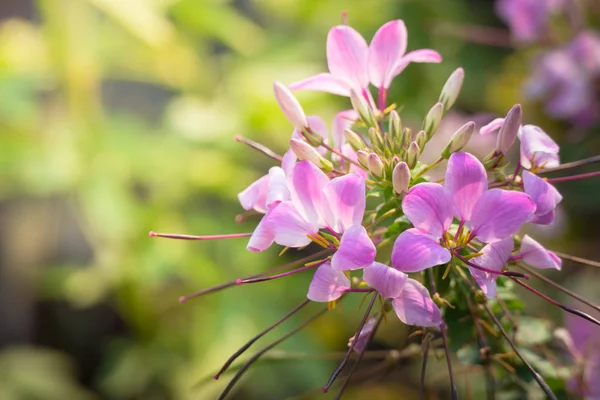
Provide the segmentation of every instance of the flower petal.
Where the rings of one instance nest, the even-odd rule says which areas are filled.
[[[420,63],[439,63],[443,60],[441,56],[437,51],[430,49],[421,49],[407,53],[404,57],[400,58],[394,67],[392,78],[396,76],[402,72],[409,64],[413,62]]]
[[[273,87],[275,96],[280,108],[286,117],[296,129],[303,129],[308,127],[308,122],[302,107],[296,98],[289,89],[279,82],[274,82]]]
[[[286,176],[291,175],[291,172],[297,160],[297,157],[293,151],[293,150],[289,149],[283,156],[282,162],[281,163],[281,167],[284,171],[286,175]]]
[[[343,176],[334,178],[322,189],[327,200],[328,208],[326,216],[326,222],[335,232],[342,233],[351,226],[361,224],[364,214],[366,204],[365,183],[364,178],[356,174],[351,173]]]
[[[319,227],[307,221],[300,215],[293,202],[289,201],[285,201],[278,204],[274,207],[266,214],[267,222],[267,227],[272,234],[275,242],[280,245],[295,248],[307,245],[312,242],[307,235],[317,234]]]
[[[406,324],[411,325],[429,327],[438,326],[443,322],[439,308],[436,305],[432,300],[429,291],[421,284],[415,280],[411,279],[407,279],[403,290],[400,295],[392,300],[392,306],[400,320]]]
[[[252,252],[261,252],[269,248],[273,244],[274,240],[274,235],[269,226],[267,216],[265,215],[258,224],[248,242],[247,249]]]
[[[561,270],[562,260],[554,253],[545,249],[542,245],[526,234],[522,239],[520,251],[524,262],[538,269],[552,269]]]
[[[398,297],[403,290],[408,277],[406,274],[379,262],[374,262],[363,270],[363,280],[370,286],[376,290],[382,296],[388,298],[393,298]]]
[[[345,80],[339,77],[334,76],[329,73],[321,73],[294,83],[289,86],[291,90],[307,90],[320,91],[343,96],[350,96],[351,85]]]
[[[502,125],[504,121],[504,118],[497,118],[492,121],[486,125],[480,128],[479,134],[482,135],[486,135],[494,132],[499,130]]]
[[[393,248],[391,260],[394,268],[407,273],[420,271],[433,266],[444,264],[450,261],[451,255],[449,251],[443,247],[434,239],[418,230],[413,228],[403,232],[396,240]]]
[[[545,180],[525,170],[522,176],[523,178],[524,192],[528,194],[535,203],[537,207],[535,212],[536,216],[544,215],[554,210],[563,198],[556,188]]]
[[[269,177],[268,185],[268,189],[266,197],[266,206],[268,207],[273,204],[277,202],[283,201],[290,200],[290,192],[287,186],[287,181],[286,176],[284,170],[280,167],[272,167],[269,171],[268,177]]]
[[[435,237],[441,237],[442,233],[447,230],[452,221],[452,206],[448,199],[443,186],[436,183],[419,183],[409,190],[402,203],[402,208],[405,214],[415,227]]]
[[[323,189],[329,182],[327,175],[312,163],[308,161],[300,161],[295,164],[288,178],[288,187],[290,188],[291,198],[300,214],[304,219],[312,224],[324,225],[324,220],[322,216],[325,198],[323,193]]]
[[[542,225],[549,225],[553,223],[554,222],[556,213],[555,210],[554,210],[542,215],[536,215],[531,222],[535,224]]]
[[[337,78],[341,78],[350,84],[351,88],[361,92],[363,88],[367,88],[369,83],[367,67],[368,51],[368,46],[365,40],[357,31],[350,27],[345,25],[341,25],[332,28],[329,32],[327,39],[327,56],[329,71]]]
[[[376,325],[377,317],[370,317],[361,330],[357,340],[356,334],[349,339],[348,348],[354,343],[353,351],[359,354],[363,352],[366,348],[368,344],[368,340],[370,336]]]
[[[500,241],[487,245],[480,251],[484,254],[474,259],[470,262],[482,267],[499,272],[503,269],[509,258],[514,246],[512,237],[508,237]],[[475,268],[469,267],[471,273],[484,293],[489,298],[494,298],[496,295],[496,280],[499,275],[486,272]]]
[[[314,276],[310,284],[307,296],[309,300],[317,302],[327,302],[335,300],[342,296],[345,290],[351,288],[351,282],[342,271],[339,271],[332,269],[330,264],[326,263],[318,268],[315,272]]]
[[[527,194],[515,191],[509,191],[498,189],[491,189],[482,195],[474,208],[470,222],[472,233],[480,240],[487,243],[491,243],[499,241],[518,232],[522,225],[532,220],[536,208],[535,204]]]
[[[536,166],[544,164],[545,168],[555,167],[560,164],[558,155],[559,147],[541,128],[533,125],[524,125],[519,132],[519,137],[521,141],[521,164],[527,169],[532,168],[532,159]]]
[[[461,221],[468,221],[471,217],[472,212],[475,205],[483,193],[487,191],[488,186],[487,175],[484,167],[478,159],[469,153],[459,152],[451,155],[447,167],[445,185],[446,192],[449,198],[454,204],[456,215]]]
[[[246,210],[254,210],[260,213],[265,213],[267,209],[266,205],[267,201],[267,195],[269,183],[269,175],[265,175],[254,182],[243,191],[238,194],[238,198],[242,207]]]
[[[363,225],[355,225],[346,230],[341,239],[339,247],[335,254],[333,255],[331,263],[333,268],[337,270],[352,270],[366,267],[374,261],[376,254],[376,248]]]
[[[395,20],[384,24],[375,34],[369,47],[368,60],[369,75],[372,84],[378,88],[389,87],[393,78],[394,68],[398,61],[405,54],[407,43],[407,30],[403,20]]]

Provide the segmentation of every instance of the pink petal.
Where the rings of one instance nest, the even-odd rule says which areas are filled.
[[[291,175],[291,172],[297,160],[297,157],[294,152],[290,149],[284,154],[281,164],[281,167],[284,171],[286,175],[287,176]]]
[[[537,207],[535,212],[536,216],[544,215],[554,210],[563,198],[556,188],[545,180],[525,170],[522,176],[523,178],[524,190],[531,198],[535,202]]]
[[[337,270],[352,270],[366,267],[374,261],[376,254],[376,249],[365,228],[361,225],[355,225],[346,230],[341,239],[339,247],[335,254],[333,255],[331,263],[333,268]]]
[[[509,191],[498,189],[491,189],[482,195],[474,208],[470,222],[473,235],[483,242],[490,243],[499,241],[518,232],[522,225],[532,220],[535,212],[535,204],[527,194],[515,191]]]
[[[287,186],[287,179],[285,173],[283,169],[279,167],[272,167],[269,171],[268,177],[269,177],[268,185],[268,189],[266,199],[266,206],[268,207],[273,204],[277,202],[283,201],[290,200],[290,194],[289,190]]]
[[[268,224],[268,220],[267,216],[264,216],[259,223],[253,232],[252,236],[250,237],[247,249],[252,252],[261,252],[269,248],[273,244],[274,240],[274,235],[270,228]]]
[[[394,77],[401,73],[408,65],[413,62],[420,63],[440,63],[442,59],[441,55],[437,52],[431,49],[420,49],[408,53],[403,57],[399,59],[394,67],[392,77]]]
[[[375,34],[369,47],[368,64],[370,79],[372,84],[379,88],[389,88],[393,77],[394,68],[399,59],[403,56],[406,50],[407,42],[407,32],[405,24],[402,20],[395,20],[384,24]]]
[[[420,183],[409,190],[402,203],[402,208],[405,214],[415,227],[435,237],[441,237],[443,232],[447,230],[452,221],[452,206],[447,197],[443,186],[436,183]]]
[[[413,228],[403,232],[396,240],[393,248],[391,260],[393,267],[405,273],[417,272],[433,266],[444,264],[450,261],[451,255],[449,251],[443,247],[434,239],[418,230]]]
[[[273,87],[275,96],[281,110],[294,127],[298,129],[303,129],[307,127],[308,123],[304,112],[299,102],[298,101],[288,88],[279,82],[274,82]]]
[[[351,85],[345,80],[339,77],[334,76],[329,73],[321,73],[294,83],[289,86],[291,90],[309,90],[320,91],[348,97],[350,96]]]
[[[361,330],[357,340],[355,335],[349,339],[348,347],[350,347],[354,341],[355,343],[353,349],[356,353],[362,353],[366,348],[368,344],[368,340],[372,332],[376,325],[377,318],[371,317],[365,324]]]
[[[351,87],[361,93],[363,88],[367,88],[369,83],[367,67],[368,55],[368,46],[365,40],[359,33],[349,26],[343,25],[332,28],[329,32],[327,42],[327,55],[329,70],[336,78],[340,78],[349,83]]]
[[[308,291],[307,298],[312,301],[319,302],[329,302],[338,299],[343,294],[345,290],[351,287],[350,281],[343,272],[332,269],[330,264],[326,263],[316,270]]]
[[[536,165],[543,165],[548,168],[557,166],[560,164],[558,155],[559,147],[541,128],[533,125],[524,125],[519,132],[519,137],[521,141],[521,164],[527,169],[532,167],[531,159],[533,159]]]
[[[504,121],[504,118],[497,118],[492,121],[486,125],[480,128],[479,134],[481,135],[485,135],[498,131],[502,125]]]
[[[401,272],[382,263],[374,262],[363,270],[363,280],[370,286],[376,290],[382,296],[388,298],[393,298],[398,297],[403,290],[408,277],[405,273]]]
[[[358,118],[358,113],[353,109],[339,112],[335,115],[332,126],[332,134],[334,146],[336,149],[341,150],[343,145],[345,141],[344,131],[352,127]]]
[[[553,253],[547,250],[539,243],[529,236],[525,235],[522,240],[521,245],[520,252],[522,256],[522,260],[526,263],[538,269],[552,269],[561,270],[562,260]]]
[[[542,225],[549,225],[553,223],[554,222],[556,213],[555,210],[554,210],[542,215],[536,215],[531,222],[535,224]]]
[[[290,201],[285,201],[278,204],[270,210],[266,215],[268,227],[273,236],[275,242],[280,245],[294,248],[301,247],[308,245],[311,241],[308,235],[312,235],[317,233],[319,228],[316,224],[311,223],[305,220],[299,213],[294,204]]]
[[[288,186],[290,189],[292,199],[301,216],[307,221],[313,224],[324,225],[324,221],[322,217],[322,212],[325,198],[323,193],[323,189],[329,182],[327,175],[312,163],[308,161],[300,161],[295,164],[288,178]]]
[[[406,324],[411,325],[428,327],[437,326],[443,322],[439,308],[435,304],[432,300],[429,291],[421,284],[415,280],[411,279],[407,279],[403,290],[400,295],[392,300],[392,306],[400,320]]]
[[[476,265],[492,270],[500,272],[506,264],[510,256],[514,246],[512,237],[508,237],[500,241],[487,245],[480,251],[484,254],[471,260]],[[496,280],[499,275],[490,273],[469,267],[471,273],[484,293],[489,298],[494,298],[496,295]]]
[[[366,203],[365,183],[364,178],[356,174],[351,173],[343,176],[334,178],[327,184],[323,190],[327,200],[328,207],[328,211],[326,215],[326,222],[335,232],[342,233],[351,226],[360,225],[363,219]]]
[[[465,221],[469,220],[476,203],[483,193],[487,191],[488,186],[487,175],[485,169],[479,160],[471,154],[462,152],[452,154],[449,159],[446,174],[445,188],[449,198],[454,204],[457,216],[460,220]]]
[[[238,194],[238,198],[242,206],[245,210],[249,210],[253,209],[260,213],[265,213],[267,209],[266,203],[267,201],[267,194],[269,183],[269,175],[265,175],[254,182],[243,191]]]

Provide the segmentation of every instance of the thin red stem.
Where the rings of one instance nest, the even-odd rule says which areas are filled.
[[[457,253],[455,251],[453,254],[464,263],[473,268],[492,274],[505,276],[513,278],[514,277],[529,279],[529,275],[517,272],[511,271],[497,271],[485,268],[472,263]]]
[[[600,171],[596,171],[596,172],[585,173],[563,177],[553,178],[547,179],[547,182],[552,183],[571,181],[589,178],[592,177],[600,176]]]
[[[236,282],[238,285],[250,283],[255,283],[272,280],[285,277],[291,275],[311,269],[316,268],[328,261],[330,259],[325,259],[307,266],[275,275],[265,277],[261,277],[248,279],[238,279]]]

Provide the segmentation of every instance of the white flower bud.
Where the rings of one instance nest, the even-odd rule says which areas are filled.
[[[296,156],[301,160],[305,160],[309,161],[325,172],[329,172],[332,171],[333,167],[332,163],[320,155],[315,148],[310,145],[306,142],[298,139],[292,138],[290,141],[290,147]]]
[[[409,168],[410,169],[412,169],[416,166],[418,158],[420,154],[420,149],[419,145],[415,142],[413,141],[410,145],[407,151],[406,156],[406,162]]]
[[[355,151],[357,151],[365,148],[366,146],[359,134],[349,129],[344,130],[344,135],[346,140]]]
[[[279,82],[275,81],[273,85],[273,89],[275,94],[276,99],[280,107],[284,114],[294,127],[301,131],[306,130],[309,126],[308,121],[301,105],[289,89]]]
[[[443,104],[443,108],[444,112],[448,111],[452,106],[455,102],[461,90],[463,84],[464,76],[464,72],[463,68],[458,68],[452,73],[446,82],[442,89],[440,97],[439,102]]]
[[[368,157],[368,166],[369,170],[375,177],[379,178],[383,178],[384,174],[384,165],[381,159],[377,154],[373,153],[371,153]]]
[[[418,145],[420,149],[423,149],[427,141],[427,136],[425,132],[426,131],[419,131],[416,136],[415,139],[415,141]]]
[[[443,158],[448,159],[452,153],[459,151],[468,143],[475,129],[475,124],[472,120],[461,127],[452,135],[451,139],[441,154]]]
[[[360,150],[356,152],[358,161],[363,167],[368,169],[368,161],[369,153],[363,150]]]
[[[350,100],[353,107],[357,112],[362,120],[369,126],[375,126],[375,120],[373,112],[368,102],[362,95],[355,91],[351,90]]]
[[[409,186],[411,175],[410,170],[408,166],[405,162],[399,162],[393,169],[392,177],[392,181],[394,190],[397,194],[401,194],[407,191]]]
[[[518,104],[511,108],[503,122],[498,134],[496,148],[497,152],[504,154],[508,152],[514,143],[522,122],[522,111],[521,106]]]
[[[426,116],[423,125],[423,129],[427,135],[427,140],[431,139],[437,130],[439,126],[443,116],[444,106],[440,103],[436,103],[430,110]]]

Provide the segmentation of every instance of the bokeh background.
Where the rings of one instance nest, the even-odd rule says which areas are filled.
[[[579,126],[547,116],[541,103],[524,99],[522,88],[533,72],[534,55],[549,44],[524,46],[514,41],[489,0],[27,0],[0,1],[0,399],[215,399],[230,376],[214,382],[211,377],[225,359],[252,336],[304,300],[310,276],[237,287],[180,305],[178,297],[218,283],[255,273],[305,255],[291,252],[279,257],[275,248],[261,255],[245,251],[245,239],[209,242],[182,242],[148,238],[149,230],[198,234],[249,232],[258,221],[251,217],[238,224],[234,217],[242,211],[235,195],[270,168],[272,161],[232,139],[238,134],[265,143],[282,154],[292,129],[275,103],[271,88],[273,80],[289,83],[325,70],[325,41],[327,32],[347,11],[350,24],[368,38],[387,20],[404,18],[409,31],[409,49],[434,48],[445,58],[442,64],[413,64],[395,81],[390,98],[402,106],[403,120],[416,126],[435,101],[448,75],[460,65],[466,69],[465,85],[452,119],[460,121],[474,114],[482,121],[505,113],[515,102],[523,103],[526,122],[539,124],[562,145],[562,160],[574,160],[599,153],[600,147],[597,124]],[[345,304],[277,348],[245,375],[231,399],[333,398],[319,393],[361,319],[355,304]],[[565,196],[556,226],[535,234],[549,248],[600,260],[598,223],[600,216],[598,179],[559,184]],[[400,360],[367,360],[365,365],[375,372],[356,377],[362,384],[349,388],[347,399],[417,397],[419,356]],[[547,274],[589,298],[598,295],[594,268],[565,262],[564,272]],[[308,114],[318,114],[329,122],[337,111],[348,108],[348,100],[323,93],[297,93]],[[399,322],[388,321],[376,339],[374,349],[404,348],[408,332]],[[428,380],[434,398],[447,398],[444,360],[431,362]],[[526,298],[532,313],[560,323],[562,314],[535,299]],[[313,304],[260,343],[266,344],[321,307]],[[469,390],[466,375],[479,373],[457,363],[460,391]],[[599,19],[592,0],[584,22],[592,28]]]

